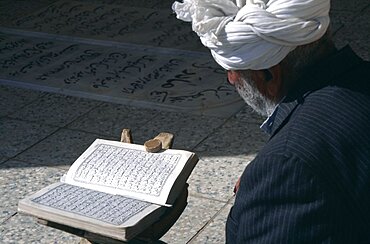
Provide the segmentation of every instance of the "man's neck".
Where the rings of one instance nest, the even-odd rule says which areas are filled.
[[[302,67],[299,72],[292,70],[292,67],[289,67],[282,62],[284,72],[283,76],[284,84],[279,95],[280,98],[287,96],[291,91],[296,89],[301,86],[305,84],[300,84],[303,77],[305,77],[310,71],[315,66],[322,61],[327,59],[334,54],[337,50],[334,45],[334,43],[330,41],[322,42],[323,45],[318,46],[311,52],[314,56],[310,57],[310,62],[306,66]]]

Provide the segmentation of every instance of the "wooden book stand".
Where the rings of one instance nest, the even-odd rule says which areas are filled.
[[[180,216],[184,210],[187,205],[188,189],[188,185],[186,184],[178,198],[173,205],[173,207],[168,209],[159,221],[156,222],[132,240],[125,242],[101,235],[72,227],[45,220],[38,218],[37,222],[41,224],[61,230],[82,237],[80,244],[117,244],[128,243],[132,244],[151,243],[164,243],[159,240],[174,224]],[[162,144],[162,149],[168,149],[172,147],[174,137],[173,134],[169,133],[162,132],[154,138],[160,140]],[[130,129],[123,129],[121,135],[121,142],[129,143],[133,143]]]

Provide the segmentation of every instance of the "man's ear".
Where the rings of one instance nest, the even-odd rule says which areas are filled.
[[[281,66],[282,65],[278,64],[268,69],[258,70],[253,70],[253,79],[256,83],[257,87],[260,91],[263,94],[271,99],[274,99],[278,97],[282,87],[282,73]]]
[[[270,96],[274,98],[278,97],[280,94],[282,87],[282,80],[283,82],[282,75],[282,69],[281,64],[278,64],[266,70],[270,73],[270,80],[267,80],[267,91]]]
[[[231,85],[235,85],[238,84],[238,83],[240,79],[240,73],[238,71],[230,70],[228,71],[227,72],[228,81]]]

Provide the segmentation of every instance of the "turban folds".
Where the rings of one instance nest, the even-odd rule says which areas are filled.
[[[277,64],[285,58],[295,47],[313,42],[317,40],[324,35],[329,25],[330,0],[183,0],[183,4],[175,1],[172,7],[177,14],[177,18],[185,21],[192,22],[192,28],[199,36],[203,45],[209,48],[213,57],[217,63],[227,70],[249,69],[256,70],[269,68]]]

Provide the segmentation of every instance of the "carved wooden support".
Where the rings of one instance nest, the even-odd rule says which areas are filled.
[[[131,132],[131,130],[129,129],[123,129],[121,134],[121,138],[120,141],[122,142],[129,143],[133,143]]]
[[[154,139],[160,140],[162,144],[162,149],[168,149],[172,147],[174,138],[174,135],[170,133],[164,132],[162,132],[158,134]]]

